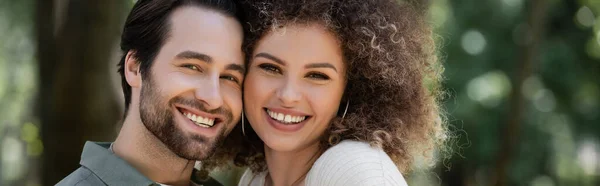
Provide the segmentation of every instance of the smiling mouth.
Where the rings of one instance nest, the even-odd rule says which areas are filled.
[[[297,124],[302,122],[310,118],[312,116],[299,116],[286,114],[280,113],[275,112],[270,110],[266,108],[263,109],[266,111],[270,118],[283,124],[290,125]]]
[[[178,110],[179,112],[190,120],[196,125],[202,127],[206,128],[210,128],[214,126],[219,123],[220,123],[220,119],[218,118],[203,117],[195,114],[184,109],[180,108],[178,108]]]

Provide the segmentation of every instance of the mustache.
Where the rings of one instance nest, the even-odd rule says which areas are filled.
[[[211,110],[207,109],[203,103],[195,99],[187,99],[179,96],[174,98],[170,101],[170,104],[179,104],[188,106],[201,111],[204,112],[216,115],[220,115],[226,117],[224,118],[226,123],[230,122],[233,118],[233,115],[231,111],[227,109],[222,106],[218,108]]]

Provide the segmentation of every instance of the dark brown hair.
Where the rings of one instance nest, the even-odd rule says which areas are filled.
[[[255,0],[243,2],[241,7],[244,12],[244,24],[246,28],[245,47],[246,57],[250,56],[259,40],[267,34],[279,28],[298,24],[305,25],[318,24],[326,28],[338,38],[347,70],[347,84],[340,106],[338,116],[332,119],[330,127],[321,138],[321,146],[323,151],[342,140],[355,140],[369,143],[384,150],[405,174],[413,169],[414,160],[420,158],[433,165],[434,159],[432,155],[435,150],[446,152],[444,145],[448,137],[446,125],[439,103],[442,92],[440,86],[443,68],[438,60],[432,30],[426,21],[425,6],[415,1],[375,0],[314,0],[308,1],[286,0]],[[255,172],[267,170],[264,154],[264,144],[252,129],[246,125],[246,135],[241,142],[227,144],[219,150],[236,155],[234,163],[239,166],[248,166]],[[239,139],[240,126],[228,138]],[[341,116],[349,99],[349,107],[346,115],[342,123]],[[212,162],[206,161],[209,168]]]

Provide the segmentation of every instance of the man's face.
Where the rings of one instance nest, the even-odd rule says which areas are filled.
[[[147,129],[151,132],[171,150],[180,157],[191,160],[201,160],[209,157],[227,134],[232,130],[239,120],[242,107],[241,93],[244,71],[243,54],[241,48],[243,36],[241,25],[233,18],[209,9],[194,7],[183,7],[172,13],[170,20],[170,32],[152,65],[150,72],[142,76],[142,85],[140,95],[140,117]]]

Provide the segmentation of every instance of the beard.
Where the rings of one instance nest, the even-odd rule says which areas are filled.
[[[168,101],[161,95],[159,90],[154,83],[151,77],[147,76],[147,83],[142,86],[140,98],[140,117],[142,122],[147,129],[175,154],[180,157],[189,160],[203,160],[208,158],[214,153],[216,149],[223,141],[227,133],[227,127],[231,122],[233,117],[231,111],[227,110],[222,107],[211,111],[208,111],[201,102],[195,99],[188,99],[181,97],[175,97]],[[226,125],[221,128],[217,135],[213,138],[207,137],[189,132],[184,131],[176,125],[174,114],[180,111],[172,108],[173,103],[186,105],[207,113],[219,114],[225,116],[224,120],[220,124]]]

